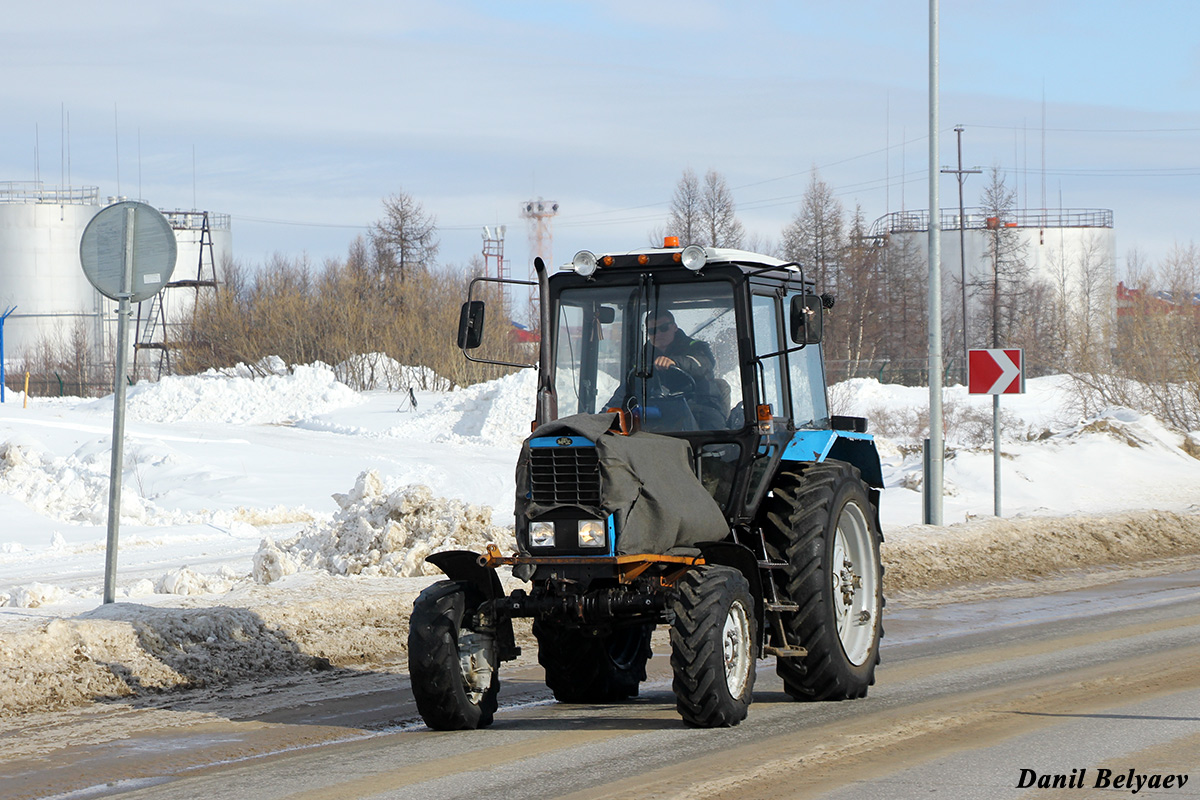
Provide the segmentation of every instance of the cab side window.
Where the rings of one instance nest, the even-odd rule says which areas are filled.
[[[753,295],[752,302],[753,329],[756,355],[761,356],[782,351],[779,320],[779,308],[776,297],[772,295]],[[784,404],[783,385],[783,358],[780,354],[762,360],[762,391],[759,402],[771,404],[775,416],[785,416],[788,410]]]

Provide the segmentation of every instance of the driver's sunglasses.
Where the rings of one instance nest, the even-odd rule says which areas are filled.
[[[668,320],[669,321],[664,321],[653,327],[649,328],[649,333],[652,335],[656,335],[670,331],[673,327],[674,323]]]

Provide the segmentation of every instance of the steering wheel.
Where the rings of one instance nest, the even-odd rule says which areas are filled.
[[[694,394],[697,386],[694,377],[677,365],[665,368],[658,368],[655,373],[664,394],[673,395]]]

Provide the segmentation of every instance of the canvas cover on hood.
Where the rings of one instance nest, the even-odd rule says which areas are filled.
[[[590,515],[601,516],[614,513],[618,533],[617,554],[651,553],[664,554],[671,548],[724,539],[730,531],[719,506],[697,478],[693,470],[690,445],[686,440],[645,432],[623,435],[613,430],[616,413],[574,415],[540,425],[523,444],[516,471],[516,515],[527,520],[564,507],[536,504],[530,498],[529,467],[532,439],[543,437],[582,436],[594,442],[599,462],[601,503],[599,507],[573,506]]]

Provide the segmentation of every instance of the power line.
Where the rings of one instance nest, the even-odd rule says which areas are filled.
[[[362,225],[314,222],[290,220],[274,219],[250,216],[234,215],[240,221],[245,221],[263,224],[286,225],[295,226],[345,229],[366,230],[370,229],[371,225]]]
[[[1181,128],[1044,128],[1048,132],[1087,133],[1105,134],[1114,133],[1177,133],[1200,132],[1200,128],[1189,127]],[[1023,130],[1023,128],[1012,126],[972,124],[967,127],[998,130]]]

